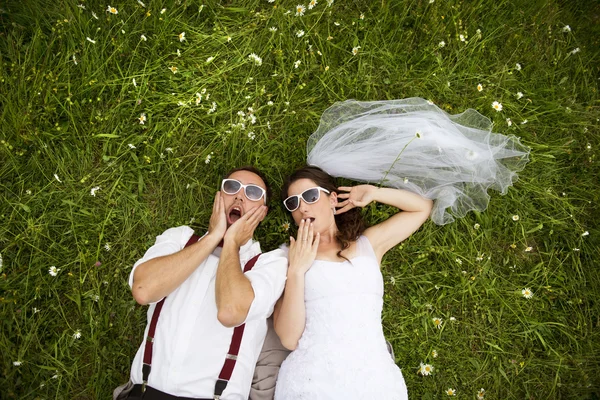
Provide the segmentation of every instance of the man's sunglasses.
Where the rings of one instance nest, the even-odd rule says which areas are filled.
[[[266,205],[266,191],[261,187],[255,184],[251,184],[245,185],[237,180],[228,178],[222,180],[221,190],[225,193],[229,195],[233,195],[239,192],[243,187],[246,198],[252,201],[258,201],[263,197]]]
[[[320,187],[314,187],[306,190],[298,195],[294,195],[290,196],[283,201],[284,205],[288,211],[292,212],[298,209],[300,205],[300,197],[306,204],[312,204],[318,201],[320,197],[320,192],[322,191],[328,194],[330,193],[328,190]]]

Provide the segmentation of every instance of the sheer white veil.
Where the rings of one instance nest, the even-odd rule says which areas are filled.
[[[431,217],[436,224],[442,225],[455,221],[453,216],[462,217],[470,210],[484,211],[489,203],[488,187],[504,194],[517,179],[517,172],[523,169],[528,160],[530,149],[520,143],[519,138],[490,132],[493,124],[490,120],[471,108],[460,114],[450,115],[422,97],[398,100],[361,102],[353,100],[336,103],[323,113],[318,129],[309,139],[307,145],[307,164],[318,166],[331,175],[388,187],[407,189],[435,201]]]

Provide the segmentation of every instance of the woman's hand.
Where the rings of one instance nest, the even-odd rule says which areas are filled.
[[[341,202],[338,202],[337,209],[338,207],[337,213],[340,214],[350,210],[355,207],[364,207],[374,200],[374,194],[378,188],[371,185],[357,185],[359,186],[347,187],[340,187],[337,189],[348,193],[338,193],[338,199],[347,199]]]
[[[291,273],[301,275],[303,276],[311,267],[316,257],[318,247],[320,238],[319,232],[315,235],[313,231],[313,224],[307,220],[303,219],[300,224],[298,232],[298,239],[296,240],[290,236],[289,263],[288,275]]]

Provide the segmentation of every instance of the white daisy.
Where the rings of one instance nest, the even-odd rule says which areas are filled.
[[[111,250],[111,246],[110,243],[107,242],[104,247],[104,248],[106,251],[110,251]]]
[[[311,0],[308,5],[308,9],[313,9],[317,4],[317,0]]]
[[[255,54],[256,53],[252,53],[247,57],[251,60],[258,66],[261,66],[262,64],[262,58]]]
[[[145,8],[146,7],[144,3],[140,0],[137,0],[137,3],[141,6]]]
[[[212,156],[214,153],[212,152],[206,156],[205,160],[205,164],[209,164],[211,162]]]
[[[145,113],[141,113],[141,114],[138,118],[140,124],[144,125],[147,119],[146,115]]]
[[[99,19],[96,14],[96,13],[92,11],[91,13],[93,18],[95,18],[97,21]]]
[[[586,232],[583,232],[581,236],[584,237],[589,235],[589,231],[584,231]]]
[[[522,69],[521,65],[520,63],[516,63],[515,66],[516,70],[519,71]]]
[[[302,61],[298,60],[294,62],[294,68],[296,69],[300,66],[301,62]]]
[[[215,112],[217,108],[217,104],[216,102],[212,102],[211,108],[208,110],[207,114],[210,114]]]
[[[22,361],[18,360],[17,361],[13,361],[13,365],[18,367],[19,366],[23,365],[22,364]]]
[[[77,329],[73,334],[73,336],[72,334],[73,339],[80,339],[82,335],[81,332],[81,330]]]
[[[92,38],[86,37],[86,40],[93,44],[97,43],[95,42],[97,41],[90,39]]]
[[[168,9],[165,8],[161,9],[160,14],[164,14],[167,10]]]
[[[296,32],[296,36],[299,38],[303,36],[304,36],[305,33],[304,30],[299,30]]]
[[[118,15],[118,12],[116,8],[114,7],[108,6],[108,7],[106,11],[111,13],[112,14],[116,15],[117,13]]]
[[[445,393],[449,396],[456,396],[456,390],[452,388],[447,388],[449,389],[446,389]]]
[[[512,218],[513,221],[518,221],[520,219],[519,215],[513,215]]]
[[[296,8],[296,12],[295,16],[304,16],[306,9],[304,5],[297,5]]]
[[[354,56],[358,54],[360,48],[362,47],[358,46],[355,46],[357,47],[353,47],[352,51],[353,55]]]
[[[176,66],[173,66],[169,67],[169,68],[173,74],[177,73],[178,72],[178,68]]]
[[[277,28],[273,26],[274,27],[270,27],[269,30],[269,31],[274,32],[275,32],[279,29]]]
[[[62,182],[56,173],[55,175],[54,173],[54,177],[59,183],[63,183]]]
[[[419,373],[424,376],[426,376],[430,375],[433,371],[433,366],[429,364],[420,363]]]
[[[523,288],[521,292],[524,298],[529,299],[533,296],[533,293],[530,288]]]
[[[579,52],[580,52],[580,48],[578,47],[576,48],[569,53],[572,55],[573,55]]]
[[[493,108],[498,112],[502,111],[502,104],[497,101],[494,101],[492,104],[492,108]]]
[[[90,194],[90,195],[94,197],[96,196],[96,192],[101,189],[99,188],[101,187],[97,186],[92,188],[91,187]]]
[[[213,61],[215,58],[214,56],[211,56],[207,58],[206,61],[207,64]]]
[[[443,328],[442,327],[443,320],[442,319],[438,317],[434,317],[433,319],[432,317],[432,321],[435,327],[437,327],[439,329]]]
[[[179,41],[182,42],[186,40],[185,36],[185,32],[181,32],[178,36]]]
[[[75,54],[73,54],[72,59],[75,65],[79,65],[78,64]]]
[[[128,146],[130,149],[136,149],[136,146],[132,145],[134,144],[129,143]]]
[[[441,48],[445,47],[446,45],[445,40],[444,42],[443,40],[439,42],[438,46]]]
[[[473,227],[476,231],[477,230],[480,228],[480,224],[479,223],[476,223],[476,225],[475,223]]]
[[[512,127],[512,120],[510,118],[506,118],[507,125],[510,127],[511,125]]]
[[[524,96],[522,92],[517,92],[516,96],[518,100],[519,99],[520,99]]]
[[[55,266],[51,266],[48,271],[51,276],[55,277],[61,269],[56,268]]]
[[[483,89],[483,86],[479,83],[477,86],[477,89],[480,93]]]

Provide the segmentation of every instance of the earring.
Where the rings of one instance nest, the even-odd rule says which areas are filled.
[[[337,211],[335,207],[332,208],[333,212],[333,215],[336,215],[337,213]]]

